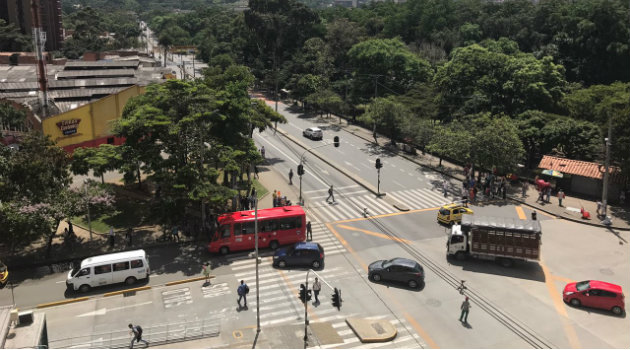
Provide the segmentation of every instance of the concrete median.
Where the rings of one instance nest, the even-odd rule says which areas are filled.
[[[207,278],[204,276],[201,277],[197,277],[183,280],[174,281],[166,283],[165,285],[168,286],[176,285],[186,283],[204,280]],[[217,277],[213,275],[212,275],[207,279],[211,279]]]
[[[347,318],[346,322],[363,344],[364,343],[387,342],[393,340],[397,335],[397,329],[389,322],[385,320],[377,320],[357,318]]]
[[[139,291],[147,290],[153,288],[150,286],[145,286],[141,287],[135,288],[118,291],[110,292],[103,294],[103,297],[106,297],[118,295],[127,293],[131,293]]]
[[[67,304],[84,301],[89,299],[89,297],[80,297],[82,298],[78,298],[65,300],[53,302],[39,304],[35,307],[39,309],[44,308],[56,306]]]

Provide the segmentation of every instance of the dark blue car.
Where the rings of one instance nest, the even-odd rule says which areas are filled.
[[[290,266],[309,266],[315,269],[319,269],[324,263],[324,249],[320,244],[312,242],[299,242],[292,246],[280,248],[276,250],[273,259],[273,265],[282,268]]]

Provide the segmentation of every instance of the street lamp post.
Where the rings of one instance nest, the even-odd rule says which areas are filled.
[[[94,240],[93,239],[93,237],[91,223],[90,206],[88,192],[88,180],[86,179],[84,179],[85,190],[87,209],[88,221],[88,225],[90,237],[90,241]]]
[[[603,182],[602,203],[604,220],[607,220],[607,208],[608,186],[609,177],[610,157],[610,148],[611,144],[612,128],[610,120],[609,119],[608,136],[605,140],[606,146],[605,170]]]
[[[258,215],[257,206],[258,202],[257,198],[254,198],[255,220],[255,248],[256,270],[256,297],[257,327],[256,331],[258,336],[261,330],[260,325],[260,308],[259,287],[259,253],[258,248],[259,244],[258,225]]]

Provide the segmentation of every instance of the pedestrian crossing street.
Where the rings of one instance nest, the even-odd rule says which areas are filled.
[[[325,348],[367,348],[371,349],[386,348],[415,348],[426,347],[423,341],[413,330],[410,324],[405,319],[397,319],[393,314],[379,315],[365,315],[366,310],[360,314],[340,312],[332,305],[331,295],[332,291],[324,287],[319,295],[320,304],[314,305],[314,295],[309,304],[309,319],[310,323],[323,322],[330,322],[339,335],[343,339],[343,343],[321,345],[317,344],[312,347]],[[302,270],[284,270],[276,269],[271,266],[272,257],[261,258],[259,269],[260,306],[260,319],[261,327],[285,324],[303,324],[304,308],[298,297],[300,284],[305,282],[306,272]],[[362,344],[345,321],[349,317],[356,317],[388,320],[398,329],[398,336],[391,342]],[[256,310],[255,258],[245,260],[235,260],[231,264],[235,280],[233,286],[238,285],[242,279],[247,283],[250,289],[247,300],[249,310]],[[341,267],[331,267],[317,272],[323,279],[329,282],[355,276],[357,272]],[[314,277],[312,274],[308,277],[311,284]]]
[[[366,190],[351,189],[349,188],[347,193],[336,194],[335,203],[331,204],[326,201],[326,196],[313,197],[306,201],[306,208],[308,213],[315,217],[317,221],[325,223],[358,218],[363,217],[363,211],[365,207],[369,216],[373,216],[394,213],[399,211],[386,201],[383,197],[377,198],[371,193]],[[411,210],[438,207],[459,199],[455,193],[449,192],[446,198],[440,189],[434,189],[424,188],[422,189],[410,189],[397,191],[387,192],[387,196],[393,199]]]

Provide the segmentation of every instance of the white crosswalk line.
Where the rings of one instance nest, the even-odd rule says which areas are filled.
[[[356,209],[351,206],[348,202],[344,201],[345,202],[338,202],[334,205],[331,208],[336,211],[342,215],[342,217],[350,217],[355,216]]]
[[[341,220],[341,217],[336,214],[332,211],[331,210],[329,204],[325,203],[321,203],[319,204],[324,206],[318,206],[318,210],[321,212],[325,214],[324,222],[328,222]]]
[[[418,208],[428,208],[438,206],[439,203],[434,202],[421,191],[419,190],[411,190],[410,193],[418,203]]]
[[[368,195],[369,196],[362,196],[372,204],[380,209],[380,211],[376,211],[383,214],[387,214],[393,212],[393,208],[390,207],[386,204],[377,199],[373,198],[372,197]]]
[[[404,199],[403,203],[408,206],[412,208],[417,208],[418,206],[415,199],[406,191],[400,191],[395,194],[400,198]]]

